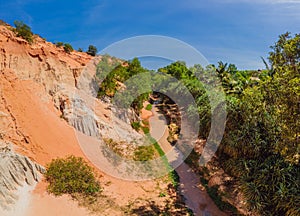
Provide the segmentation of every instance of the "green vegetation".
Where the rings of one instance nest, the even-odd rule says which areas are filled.
[[[98,79],[102,81],[108,73],[109,73],[118,66],[120,65],[120,61],[118,59],[107,54],[103,55],[100,62],[98,63],[97,68],[97,74],[96,74]]]
[[[164,164],[167,168],[169,170],[170,170],[169,174],[168,174],[172,184],[175,189],[177,189],[179,185],[179,177],[177,173],[170,165],[167,158],[166,157],[164,152],[160,146],[154,138],[153,138],[149,135],[147,135],[153,144],[154,147],[158,153],[160,157],[161,157]]]
[[[170,74],[183,82],[195,99],[200,119],[200,138],[206,139],[210,130],[211,120],[211,108],[204,87],[205,83],[200,83],[194,75],[195,72],[205,78],[211,71],[215,71],[220,80],[226,95],[227,111],[227,119],[224,137],[217,153],[219,162],[226,173],[232,176],[238,184],[245,197],[248,209],[261,215],[300,215],[300,202],[299,195],[300,187],[299,178],[300,174],[299,157],[300,148],[299,141],[300,124],[299,120],[300,82],[300,35],[298,34],[293,37],[288,33],[280,36],[278,41],[272,46],[269,58],[270,66],[267,64],[267,70],[259,71],[240,71],[233,65],[220,62],[216,68],[213,64],[204,69],[199,65],[189,68],[182,62],[176,62],[158,71]],[[209,191],[212,196],[216,196],[216,188]],[[193,163],[197,156],[193,155],[189,162]],[[173,91],[181,91],[174,87]]]
[[[64,46],[64,51],[67,53],[69,53],[73,51],[74,50],[72,46],[73,45],[71,45],[67,43],[65,43]]]
[[[63,42],[57,42],[54,44],[58,47],[60,47],[64,46],[64,43]]]
[[[270,65],[264,60],[267,69],[260,71],[239,71],[235,65],[219,62],[217,66],[211,64],[205,68],[198,65],[188,68],[184,62],[178,61],[160,69],[159,72],[168,74],[180,80],[194,97],[197,107],[190,107],[187,115],[193,119],[194,109],[198,112],[200,119],[200,138],[207,139],[210,131],[212,110],[223,108],[214,104],[210,104],[206,87],[219,81],[224,91],[226,98],[227,119],[225,132],[217,154],[219,163],[227,174],[231,176],[238,185],[245,198],[249,210],[261,215],[300,215],[300,204],[299,193],[300,189],[299,178],[300,174],[299,157],[300,148],[299,141],[300,133],[299,112],[300,90],[300,34],[293,36],[287,33],[280,36],[278,41],[271,48],[268,60]],[[127,63],[114,67],[110,73],[105,75],[100,87],[99,96],[104,95],[111,97],[120,97],[116,93],[124,87],[120,84],[136,75],[146,71],[140,64],[137,58]],[[142,93],[136,98],[131,94],[123,94],[120,103],[125,104],[132,101],[131,106],[138,110],[142,107],[142,102],[148,98],[151,89],[147,84],[150,80],[137,80],[132,79],[126,87],[133,92],[139,92],[138,83],[145,83],[144,87],[149,93]],[[169,88],[167,90],[186,98],[180,86],[173,84],[166,87],[161,84],[163,79],[154,75],[149,79],[156,80],[157,89]],[[207,190],[221,208],[236,210],[222,201],[216,187]],[[187,163],[194,164],[199,156],[194,152],[191,158],[187,159]],[[153,144],[159,154],[165,156],[158,144]],[[218,79],[210,78],[212,71],[216,74]],[[204,82],[200,83],[196,76],[200,75]],[[175,174],[171,178],[177,181]]]
[[[63,48],[66,53],[70,53],[74,50],[71,44],[67,43],[60,42],[56,42],[55,45],[58,47],[63,47]]]
[[[21,37],[30,43],[33,43],[33,34],[30,27],[22,22],[23,21],[14,21],[14,24],[16,28],[15,27],[15,32],[16,32],[18,37]]]
[[[208,181],[202,176],[200,176],[200,181],[201,183],[205,188],[208,194],[218,207],[219,209],[223,211],[230,212],[230,215],[239,215],[237,208],[222,199],[222,194],[220,194],[219,190],[217,185],[210,187],[208,185]]]
[[[144,134],[149,134],[150,132],[150,131],[149,127],[141,127],[142,131],[143,129]]]
[[[101,97],[105,95],[109,97],[113,98],[117,101],[120,106],[125,107],[128,105],[128,102],[131,102],[131,107],[134,108],[137,113],[143,106],[144,101],[148,100],[150,91],[146,93],[142,93],[135,98],[133,94],[139,91],[143,91],[143,89],[148,89],[148,87],[140,84],[144,82],[140,79],[129,79],[138,74],[148,71],[142,67],[138,59],[136,58],[128,62],[125,62],[122,66],[118,61],[118,64],[113,63],[109,64],[109,59],[110,58],[106,57],[99,63],[98,67],[98,71],[97,75],[98,79],[102,81],[100,87],[98,94],[98,97]],[[124,83],[127,87],[125,92],[123,88],[122,83]],[[118,94],[117,97],[114,97],[118,90],[120,93],[124,92],[124,94]],[[124,82],[129,80],[129,84]],[[117,65],[116,68],[112,66]],[[147,82],[143,83],[147,84]]]
[[[140,122],[132,122],[131,125],[134,130],[139,131],[139,130],[141,127]]]
[[[54,159],[51,163],[47,165],[47,169],[45,175],[46,180],[49,184],[47,191],[57,196],[64,194],[70,195],[73,199],[77,201],[79,206],[85,207],[87,209],[92,213],[100,214],[101,215],[109,208],[111,208],[120,211],[122,210],[120,206],[111,198],[101,193],[100,183],[97,181],[92,168],[81,158],[73,156],[68,157],[63,159]]]
[[[86,53],[92,56],[96,56],[97,52],[97,48],[93,45],[89,45],[88,50]]]
[[[134,160],[137,161],[148,161],[153,159],[154,155],[154,150],[153,145],[148,145],[150,146],[139,146],[136,151],[135,149],[134,156]]]
[[[211,187],[205,186],[208,194],[212,199],[213,200],[220,210],[230,212],[232,216],[233,215],[238,215],[238,211],[237,210],[234,206],[227,202],[222,200],[222,196],[219,195],[218,186],[215,186]]]
[[[142,124],[146,126],[150,126],[148,125],[150,124],[148,120],[142,120]]]
[[[145,109],[149,111],[153,110],[152,109],[152,104],[148,104]]]
[[[58,196],[64,194],[70,194],[72,195],[78,193],[84,195],[93,195],[100,191],[100,185],[95,176],[91,167],[81,158],[79,158],[74,156],[70,156],[64,159],[54,159],[51,163],[47,165],[47,170],[45,174],[45,179],[49,182],[48,191],[53,194]]]

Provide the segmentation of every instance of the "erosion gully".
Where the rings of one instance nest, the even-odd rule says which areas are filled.
[[[227,214],[219,210],[218,208],[208,195],[204,188],[201,185],[200,181],[200,177],[183,161],[179,166],[174,167],[173,161],[181,157],[180,152],[174,151],[174,147],[167,140],[169,133],[167,122],[164,116],[154,104],[152,110],[153,115],[149,118],[150,128],[150,133],[152,137],[156,139],[163,150],[167,156],[168,160],[170,164],[175,170],[178,174],[180,179],[179,192],[184,198],[184,200],[188,208],[192,210],[196,216],[226,216]]]

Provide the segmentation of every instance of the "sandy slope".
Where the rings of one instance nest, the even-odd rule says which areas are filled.
[[[57,113],[51,101],[45,103],[41,103],[43,89],[35,83],[29,80],[21,80],[17,79],[12,71],[6,70],[0,74],[1,97],[5,102],[5,106],[9,108],[10,115],[14,117],[17,129],[23,134],[30,143],[19,148],[18,151],[27,155],[42,165],[46,165],[52,158],[61,157],[68,155],[84,156],[77,142],[74,130],[64,120],[59,118]],[[26,211],[28,216],[41,215],[87,215],[87,211],[78,207],[76,202],[72,201],[69,197],[56,198],[47,194],[44,188],[32,196],[29,192],[35,189],[26,185],[20,188],[18,193],[19,199],[11,211],[0,214],[10,216],[24,216]],[[29,206],[29,209],[25,208]]]
[[[75,51],[70,54],[65,53],[62,48],[58,48],[54,45],[40,38],[36,38],[36,43],[30,45],[24,40],[15,36],[15,34],[7,27],[0,25],[0,127],[1,137],[15,144],[17,152],[27,156],[41,165],[45,165],[55,158],[71,155],[80,156],[88,160],[81,150],[74,130],[64,119],[60,118],[60,114],[58,110],[54,108],[54,98],[53,94],[57,93],[61,89],[66,89],[70,90],[75,89],[82,70],[91,59],[93,58],[84,53],[79,53]],[[31,196],[26,187],[22,188],[20,192],[19,206],[16,210],[25,214],[25,207],[29,205],[28,216],[43,215],[87,215],[87,210],[77,207],[77,203],[71,200],[66,196],[58,198],[48,195],[44,183],[39,183]],[[126,181],[114,178],[99,171],[96,171],[103,176],[100,180],[104,188],[104,193],[112,198],[117,203],[123,206],[140,198],[162,202],[162,198],[158,198],[157,181],[138,182]],[[98,113],[97,114],[105,123],[111,121],[108,111],[99,105]],[[92,143],[94,142],[93,138],[83,135],[82,139]],[[94,65],[92,65],[91,71],[95,70]],[[112,211],[111,215],[117,215]],[[166,188],[166,185],[160,187]]]
[[[59,113],[54,108],[53,104],[49,99],[46,104],[42,102],[39,94],[43,95],[44,90],[37,84],[30,80],[21,80],[17,79],[12,71],[8,70],[4,70],[0,75],[1,96],[4,101],[5,99],[5,105],[8,109],[11,115],[14,117],[16,126],[31,144],[24,145],[22,150],[37,162],[43,165],[49,162],[52,158],[61,157],[72,154],[72,155],[83,156],[83,154],[77,142],[74,129],[67,124],[64,120],[59,118]],[[44,99],[47,100],[46,96]]]
[[[6,70],[0,74],[0,78],[1,94],[5,101],[6,106],[9,107],[10,112],[14,117],[18,128],[27,138],[31,143],[20,147],[19,145],[19,152],[27,155],[44,166],[54,158],[70,155],[85,157],[78,143],[78,140],[74,129],[67,124],[63,119],[59,118],[59,114],[54,108],[53,103],[49,100],[45,103],[41,103],[41,99],[48,100],[42,96],[43,89],[33,81],[17,79],[12,71]],[[20,200],[27,200],[27,204],[22,204],[23,207],[15,207],[17,211],[24,213],[24,206],[29,205],[29,209],[28,216],[43,215],[55,215],[59,216],[70,215],[88,215],[88,210],[78,207],[77,203],[73,201],[67,196],[57,198],[46,193],[46,188],[44,183],[39,183],[34,193],[31,195],[27,192],[20,194]],[[121,205],[126,205],[131,200],[141,197],[156,197],[157,193],[152,194],[145,191],[156,186],[156,182],[152,181],[146,182],[134,182],[121,180],[105,175],[99,180],[103,183],[110,182],[105,188],[105,193],[114,199]],[[81,133],[81,141],[84,140],[89,143],[98,142],[95,138],[89,137]],[[19,215],[14,212],[10,212],[9,215]],[[101,171],[97,170],[99,175],[104,175]],[[26,192],[26,186],[21,190]],[[92,151],[94,145],[90,145]]]
[[[36,185],[31,186],[27,185],[22,186],[24,187],[18,187],[16,194],[19,198],[15,204],[8,210],[4,210],[0,208],[0,215],[3,216],[23,216],[27,214],[28,212],[28,208],[30,204],[31,200],[31,195],[30,193],[34,190],[35,186]]]
[[[72,154],[78,156],[85,157],[79,145],[74,129],[67,124],[63,119],[59,118],[59,114],[54,108],[53,103],[49,100],[45,103],[41,103],[42,96],[38,93],[44,91],[41,87],[32,81],[28,80],[21,80],[17,79],[12,71],[7,70],[0,74],[1,95],[5,100],[6,105],[16,120],[16,124],[19,130],[26,136],[31,143],[19,148],[20,152],[28,155],[40,164],[45,165],[54,158],[67,156]],[[78,207],[76,202],[73,201],[67,196],[57,198],[50,195],[45,192],[45,184],[39,183],[37,188],[33,194],[24,193],[20,195],[21,200],[30,200],[28,216],[43,215],[55,215],[59,216],[70,215],[87,215],[88,213],[85,209]],[[157,197],[157,191],[152,194],[145,191],[155,187],[157,183],[153,181],[143,182],[138,182],[126,181],[118,179],[106,175],[100,179],[102,183],[109,182],[105,189],[105,193],[114,199],[121,205],[126,205],[130,200],[134,200],[140,197]],[[85,140],[90,143],[98,143],[96,139],[82,134],[81,139]],[[22,207],[17,210],[23,212]],[[98,174],[103,174],[102,172],[98,171]]]
[[[40,183],[36,189],[34,193],[30,194],[30,202],[27,209],[26,215],[24,214],[21,216],[41,216],[39,215],[48,216],[63,216],[67,215],[78,216],[85,216],[91,214],[85,208],[81,207],[79,207],[77,203],[72,200],[69,196],[65,195],[58,197],[56,197],[45,192],[46,184],[44,183]]]

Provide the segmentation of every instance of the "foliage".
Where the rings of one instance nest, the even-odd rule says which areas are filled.
[[[300,147],[299,143],[300,119],[299,107],[300,95],[300,35],[296,34],[293,38],[288,32],[280,36],[278,41],[272,46],[269,58],[270,66],[265,62],[267,69],[262,71],[239,71],[235,65],[219,62],[218,66],[210,65],[205,68],[198,65],[188,68],[184,62],[177,61],[157,71],[171,75],[182,82],[195,99],[196,106],[190,106],[187,114],[189,118],[193,118],[196,110],[200,116],[200,137],[206,139],[210,132],[212,112],[216,110],[219,104],[211,104],[207,96],[212,94],[209,87],[220,83],[226,96],[227,116],[226,127],[222,141],[217,153],[219,162],[227,174],[231,175],[239,185],[249,209],[261,215],[300,215],[299,182],[300,171],[299,160]],[[144,70],[136,58],[125,66],[118,65],[108,76],[100,88],[105,94],[113,96],[120,88],[118,82],[123,82]],[[138,83],[146,83],[143,87],[151,92],[151,88],[147,85],[147,81],[154,80],[158,89],[171,91],[185,98],[187,93],[183,93],[183,87],[175,83],[170,83],[167,87],[163,83],[164,78],[154,75],[148,80],[132,80],[129,86],[133,92],[139,92]],[[217,197],[217,189],[213,188],[208,191],[222,207],[230,208]],[[134,101],[131,94],[125,94],[123,103]],[[139,107],[142,101],[147,98],[147,93],[134,106]],[[198,159],[195,155],[187,160],[191,163]],[[216,74],[217,79],[211,76],[211,72]]]
[[[150,130],[149,127],[141,127],[142,131],[143,129],[144,134],[149,134]]]
[[[14,24],[16,28],[15,30],[17,34],[18,37],[21,37],[30,43],[34,42],[33,41],[33,34],[30,27],[22,22],[23,21],[14,21]]]
[[[134,130],[139,131],[139,130],[141,127],[140,122],[132,122],[131,125]]]
[[[230,215],[239,215],[237,208],[232,205],[226,201],[225,202],[222,198],[222,194],[219,191],[219,186],[216,185],[211,187],[208,186],[208,180],[202,176],[204,175],[202,174],[201,173],[200,180],[201,184],[204,186],[208,194],[218,207],[219,209],[223,211],[230,212]]]
[[[49,182],[48,191],[56,195],[69,194],[73,194],[77,193],[85,195],[92,195],[100,191],[100,185],[95,176],[91,167],[81,158],[73,156],[70,156],[64,159],[54,159],[51,163],[47,165],[47,170],[45,174],[45,179]]]
[[[154,149],[152,145],[148,145],[150,146],[139,146],[135,152],[134,153],[134,160],[139,161],[148,161],[152,159],[153,159],[154,155]]]
[[[67,53],[69,53],[73,51],[74,50],[72,46],[70,44],[66,43],[64,45],[64,51]]]
[[[235,207],[229,203],[225,201],[223,201],[221,196],[219,195],[218,188],[217,186],[209,187],[208,186],[206,187],[208,195],[210,196],[221,211],[230,211],[231,213],[231,215],[236,215],[238,214],[237,211],[236,207]]]
[[[154,147],[158,153],[164,163],[164,165],[171,171],[168,174],[174,188],[177,189],[178,189],[179,183],[179,176],[175,170],[171,167],[166,156],[164,152],[160,146],[156,141],[156,140],[149,135],[147,135],[153,144]]]
[[[148,104],[145,109],[149,111],[153,110],[152,109],[152,104]]]
[[[101,60],[98,64],[97,67],[97,71],[96,75],[99,80],[102,81],[103,81],[108,74],[114,69],[118,66],[120,65],[120,61],[118,59],[107,54],[106,54],[102,56],[101,55]]]
[[[190,72],[186,66],[185,62],[179,61],[178,61],[169,65],[164,68],[160,68],[158,71],[163,73],[167,73],[171,75],[177,79],[179,80],[189,76],[191,75],[191,70]]]
[[[82,48],[78,48],[78,52],[83,52],[83,49]]]
[[[65,44],[62,42],[57,42],[54,44],[58,47],[61,47]]]
[[[300,175],[299,156],[300,149],[299,140],[300,122],[299,124],[300,78],[300,37],[298,33],[293,37],[288,33],[280,36],[278,41],[271,48],[269,59],[271,65],[262,71],[240,71],[233,65],[220,62],[217,67],[211,65],[205,68],[198,65],[187,69],[184,63],[177,62],[158,70],[174,76],[185,84],[195,99],[197,107],[190,107],[191,112],[197,109],[200,119],[200,137],[207,139],[210,130],[211,120],[211,108],[205,87],[208,82],[199,82],[195,74],[205,78],[211,72],[215,72],[226,94],[227,112],[227,119],[225,132],[221,144],[217,153],[219,162],[223,167],[225,171],[236,179],[245,197],[249,209],[261,215],[300,215],[300,208],[299,190],[300,185],[298,180]],[[194,163],[195,156],[188,159],[188,162]],[[181,89],[174,87],[173,91],[180,91]],[[215,194],[212,188],[211,195]]]
[[[89,45],[88,50],[86,53],[92,56],[96,56],[97,52],[97,48],[93,45]]]
[[[134,76],[138,74],[148,71],[142,67],[138,59],[136,58],[122,65],[118,61],[118,66],[114,67],[109,64],[108,56],[99,63],[97,76],[101,83],[99,88],[98,97],[101,97],[105,95],[110,97],[114,97],[114,102],[123,108],[128,108],[131,106],[138,113],[139,110],[142,109],[144,101],[148,100],[150,91],[149,82],[147,82],[148,76],[135,78]],[[145,93],[145,89],[149,89],[149,91]],[[133,93],[137,93],[136,97]],[[114,94],[119,93],[116,95]]]
[[[300,44],[299,35],[296,35],[293,39],[288,33],[280,36],[279,40],[272,48],[269,59],[271,64],[268,73],[253,86],[248,86],[243,90],[240,96],[235,95],[228,98],[228,116],[227,125],[223,140],[218,153],[222,164],[225,171],[233,176],[238,180],[247,202],[249,209],[257,212],[263,215],[298,215],[300,210],[294,207],[300,205],[300,200],[298,195],[300,186],[298,180],[300,171],[299,164],[299,133],[300,129],[299,120],[299,99],[300,95],[299,80],[299,48]]]

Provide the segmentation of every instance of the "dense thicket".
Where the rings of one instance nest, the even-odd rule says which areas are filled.
[[[264,59],[267,69],[262,71],[240,71],[232,64],[226,64],[220,61],[218,66],[210,65],[203,69],[199,64],[188,68],[184,62],[177,61],[157,71],[170,75],[181,81],[188,89],[194,98],[198,107],[189,107],[189,115],[193,115],[195,110],[199,112],[200,122],[200,137],[207,138],[210,130],[211,122],[211,109],[217,108],[217,104],[210,106],[208,95],[209,85],[220,82],[226,97],[227,113],[226,129],[218,151],[218,159],[226,173],[234,177],[244,195],[249,210],[264,215],[300,215],[300,191],[299,187],[300,171],[299,163],[300,115],[300,34],[293,36],[287,33],[280,36],[278,41],[271,48],[268,59],[270,66]],[[125,66],[120,65],[115,67],[101,84],[99,95],[108,95],[113,97],[117,90],[121,88],[120,84],[136,74],[146,71],[141,66],[138,60],[134,59]],[[176,83],[163,84],[163,77],[152,74],[151,80],[157,85],[161,85],[161,91],[165,88],[183,97],[187,96],[182,91],[183,87]],[[211,76],[210,73],[215,73],[218,80]],[[148,89],[146,80],[145,85]]]
[[[140,78],[135,79],[134,76],[147,71],[146,69],[142,67],[140,61],[136,58],[122,64],[116,59],[107,55],[106,54],[98,65],[98,71],[97,75],[100,83],[100,89],[99,87],[98,97],[107,96],[113,98],[117,92],[118,93],[125,92],[122,94],[116,95],[115,100],[119,97],[118,103],[123,103],[122,106],[127,107],[128,101],[132,107],[137,111],[141,109],[144,101],[148,99],[150,91],[139,95],[136,99],[133,94],[143,89],[148,82],[147,81],[143,82]],[[126,84],[126,88],[124,88],[124,83]]]
[[[232,64],[228,65],[220,62],[217,67],[211,65],[204,69],[197,65],[188,69],[183,62],[176,62],[158,71],[170,74],[183,82],[189,89],[196,101],[200,118],[200,136],[207,138],[211,123],[211,109],[205,89],[205,83],[200,83],[194,75],[196,72],[204,77],[212,71],[216,72],[226,95],[227,110],[228,114],[224,136],[218,152],[219,160],[225,171],[237,180],[244,195],[249,209],[263,215],[300,215],[300,192],[299,187],[300,171],[299,167],[300,111],[300,36],[296,34],[293,38],[289,33],[280,36],[270,52],[268,70],[260,71],[240,71]],[[174,91],[180,91],[180,89],[174,87]]]
[[[81,158],[80,158],[74,156],[70,156],[66,158],[61,158],[53,160],[48,164],[47,169],[45,176],[46,180],[49,182],[48,191],[56,195],[69,194],[73,195],[77,193],[84,195],[93,195],[100,191],[100,185],[95,176],[92,168]]]

